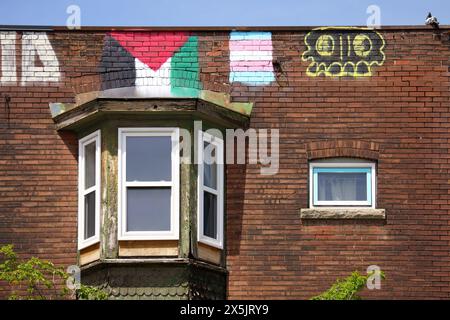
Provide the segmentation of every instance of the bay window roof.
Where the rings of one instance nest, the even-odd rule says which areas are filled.
[[[190,97],[183,98],[177,97],[145,97],[126,95],[119,97],[117,93],[113,94],[104,94],[96,92],[80,94],[76,98],[77,103],[50,103],[50,112],[58,130],[67,130],[76,131],[109,115],[132,116],[148,117],[153,119],[158,118],[162,119],[170,117],[175,113],[179,119],[199,119],[224,128],[240,128],[247,127],[253,105],[252,103],[230,102],[230,98],[227,94],[203,90],[199,96],[194,98]]]

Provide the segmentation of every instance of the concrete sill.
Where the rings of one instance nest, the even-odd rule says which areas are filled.
[[[308,208],[300,210],[300,215],[301,219],[307,220],[316,219],[349,219],[364,220],[368,219],[372,220],[376,219],[378,220],[382,220],[386,218],[385,213],[385,209],[359,208]]]

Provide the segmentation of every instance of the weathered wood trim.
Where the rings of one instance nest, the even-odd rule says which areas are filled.
[[[198,257],[199,259],[213,263],[217,265],[221,265],[222,250],[212,247],[200,242],[198,242]]]
[[[178,248],[178,240],[151,240],[145,241],[139,240],[141,241],[119,241],[119,256],[122,257],[161,257],[178,256],[179,251]]]
[[[191,243],[191,224],[193,213],[195,217],[194,209],[197,208],[192,206],[192,198],[196,193],[192,185],[193,184],[191,171],[192,171],[193,164],[180,164],[180,257],[185,258],[189,257],[190,253]]]
[[[72,130],[77,131],[90,122],[100,120],[110,114],[125,115],[136,115],[148,117],[174,119],[174,117],[191,117],[191,119],[199,119],[211,122],[215,125],[225,128],[235,128],[246,127],[249,121],[249,117],[232,110],[227,109],[213,103],[197,99],[145,99],[141,100],[135,99],[103,99],[99,98],[69,110],[55,117],[54,120],[57,130]]]
[[[226,127],[230,128],[243,127],[247,126],[249,119],[250,118],[234,111],[220,107],[220,106],[201,100],[198,100],[197,105],[197,110],[200,115],[200,117],[208,121],[219,124],[222,124]]]
[[[173,264],[182,265],[192,265],[211,270],[216,271],[223,273],[227,273],[227,270],[225,268],[206,262],[192,259],[188,258],[155,258],[144,258],[112,259],[100,259],[99,261],[95,261],[87,265],[81,267],[81,271],[86,271],[90,269],[102,268],[110,266],[119,265],[137,265],[135,266],[144,265],[169,265]]]
[[[119,112],[123,111],[142,112],[152,112],[156,113],[161,112],[194,111],[196,110],[196,101],[187,99],[180,100],[172,99],[156,99],[134,100],[121,100],[107,99],[109,100],[98,99],[97,102],[99,109],[106,112],[110,111]]]
[[[117,156],[118,140],[118,134],[116,126],[109,122],[104,122],[101,128],[102,132],[102,144],[101,171],[101,192],[102,196],[101,211],[101,230],[100,234],[101,250],[101,258],[116,258],[118,255],[117,233],[118,217],[118,205],[117,201],[118,195],[118,160]]]
[[[100,247],[99,243],[97,243],[92,245],[81,250],[80,249],[79,258],[79,264],[82,266],[91,263],[100,259]]]

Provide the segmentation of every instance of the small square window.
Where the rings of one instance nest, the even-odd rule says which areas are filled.
[[[358,207],[375,207],[375,164],[370,162],[363,162],[352,159],[332,159],[334,160],[312,162],[310,165],[310,179],[311,207],[333,207],[337,206]]]

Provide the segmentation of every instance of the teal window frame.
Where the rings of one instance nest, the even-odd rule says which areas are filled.
[[[311,166],[311,180],[312,187],[309,189],[312,194],[310,203],[312,208],[313,207],[375,207],[375,163],[358,163],[320,162],[314,162],[310,164]],[[318,177],[320,173],[366,173],[366,200],[360,201],[330,201],[318,200]]]

